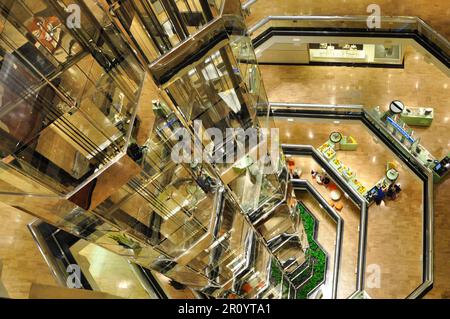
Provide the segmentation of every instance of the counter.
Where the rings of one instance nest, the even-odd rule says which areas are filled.
[[[434,112],[433,108],[429,108],[419,107],[415,108],[411,107],[406,107],[401,114],[401,118],[403,122],[404,122],[408,125],[415,126],[430,126],[434,118]]]

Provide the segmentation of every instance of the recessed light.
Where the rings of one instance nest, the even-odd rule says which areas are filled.
[[[119,281],[118,288],[123,289],[128,289],[130,287],[130,283],[127,281],[121,281],[120,283]]]

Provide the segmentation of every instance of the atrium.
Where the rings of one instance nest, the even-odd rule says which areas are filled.
[[[444,190],[450,187],[450,96],[450,2],[443,0],[379,1],[353,0],[0,0],[0,298],[20,299],[450,299],[450,196]],[[209,313],[208,306],[196,306]]]

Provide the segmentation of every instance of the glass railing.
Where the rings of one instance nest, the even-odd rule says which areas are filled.
[[[286,119],[300,121],[302,116],[309,118],[316,117],[321,124],[317,124],[323,129],[328,123],[331,130],[338,124],[341,130],[351,130],[352,125],[358,133],[357,138],[371,140],[371,136],[383,141],[387,147],[382,148],[378,142],[371,147],[372,151],[377,153],[376,157],[385,156],[389,158],[397,158],[403,163],[400,168],[402,185],[413,185],[405,190],[410,194],[415,193],[414,197],[418,202],[414,208],[409,209],[409,216],[418,222],[413,233],[418,235],[405,234],[411,238],[408,242],[408,247],[415,246],[413,260],[411,252],[403,260],[420,265],[420,271],[411,271],[411,278],[416,278],[417,288],[411,280],[398,279],[398,290],[396,298],[417,298],[429,287],[433,280],[433,273],[432,269],[433,261],[432,251],[433,217],[433,181],[432,172],[426,167],[420,164],[412,155],[406,157],[405,147],[397,140],[391,137],[389,132],[381,125],[374,121],[366,119],[369,113],[362,106],[354,105],[321,105],[274,103],[274,115],[277,119],[276,123],[281,127],[288,125]],[[380,231],[373,219],[374,213],[366,214],[369,210],[375,212],[379,209],[376,205],[370,206],[364,200],[361,209],[361,219],[359,228],[361,233],[358,250],[358,273],[357,284],[358,290],[363,290],[372,273],[365,269],[373,264],[382,263],[380,255],[375,254],[372,249],[366,250],[374,245],[371,239]],[[300,133],[290,139],[290,143],[298,144],[311,139],[306,135]],[[390,294],[388,290],[372,289],[366,288],[372,297],[379,298],[385,293]],[[388,207],[383,207],[384,211],[390,210],[394,213],[401,208],[395,208],[394,203]],[[410,201],[402,196],[395,204],[404,206],[403,201]],[[361,172],[360,179],[371,179],[367,172]],[[284,147],[299,148],[303,145],[288,145]],[[366,132],[361,131],[357,126],[366,126]],[[349,119],[344,120],[344,116],[352,115]],[[380,167],[380,173],[385,169]],[[347,193],[351,195],[351,188]],[[308,125],[312,125],[310,120]],[[368,138],[363,137],[368,134]]]
[[[275,3],[270,0],[244,0],[243,7],[247,15],[247,24],[250,26],[270,15],[277,16],[285,15],[310,16],[352,16],[364,14],[367,19],[370,13],[366,13],[368,9],[372,9],[367,2],[345,2],[329,5],[324,3],[312,1],[307,1],[299,2],[295,0],[287,0]],[[424,9],[424,7],[419,5],[399,5],[388,0],[381,0],[376,3],[380,8],[383,15],[391,17],[394,16],[410,16],[419,17],[425,21],[429,22],[433,28],[448,38],[449,37],[448,22],[444,13],[447,9],[448,5],[445,1],[437,3],[431,8]]]
[[[83,16],[84,20],[83,28],[73,30],[63,24],[61,14],[65,7],[62,3],[54,6],[48,3],[44,4],[46,10],[40,11],[22,1],[16,1],[12,5],[0,4],[0,16],[6,18],[0,37],[0,87],[3,92],[0,111],[1,135],[0,157],[3,165],[24,175],[60,195],[72,194],[83,187],[104,170],[114,161],[125,153],[131,136],[136,132],[135,122],[137,105],[144,77],[144,73],[133,53],[122,39],[109,26],[101,24],[96,17]],[[0,188],[0,192],[8,192],[10,187]]]
[[[252,39],[256,39],[270,29],[281,29],[286,30],[293,29],[306,31],[309,30],[327,30],[332,29],[338,31],[359,31],[397,33],[408,33],[417,35],[425,40],[436,48],[445,56],[448,62],[450,54],[450,44],[448,40],[432,28],[420,18],[407,16],[382,16],[380,22],[380,27],[375,29],[370,29],[367,24],[367,16],[295,16],[287,15],[285,16],[267,16],[249,27],[248,32]]]
[[[286,28],[323,29],[327,28],[346,29],[368,29],[367,22],[367,16],[293,16],[288,15],[284,16],[267,16],[249,28],[249,34],[254,38],[271,28]],[[381,26],[375,30],[380,31],[398,31],[409,32],[417,30],[418,20],[414,17],[381,17]]]

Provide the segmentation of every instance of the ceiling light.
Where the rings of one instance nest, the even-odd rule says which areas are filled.
[[[123,289],[128,289],[130,285],[128,281],[122,281],[118,283],[118,288]]]

